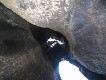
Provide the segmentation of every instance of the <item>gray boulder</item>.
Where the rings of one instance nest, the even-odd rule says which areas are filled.
[[[106,52],[105,47],[106,49],[106,1],[104,0],[63,0],[47,0],[43,2],[42,0],[0,0],[0,2],[20,16],[24,19],[33,24],[44,28],[49,28],[59,32],[63,34],[67,39],[69,43],[70,47],[70,51],[72,51],[73,53],[69,52],[71,53],[68,55],[73,55],[74,59],[75,59],[88,69],[92,71],[97,73],[106,75]],[[71,59],[71,56],[70,57]]]
[[[58,80],[58,79],[55,72],[54,71],[52,66],[50,62],[44,57],[43,52],[40,45],[34,38],[31,33],[30,29],[29,28],[29,23],[24,20],[11,11],[9,10],[1,4],[0,5],[0,80]]]

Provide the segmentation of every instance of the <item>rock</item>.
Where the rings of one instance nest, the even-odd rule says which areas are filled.
[[[2,5],[0,3],[0,80],[51,80],[58,80],[57,76],[56,75],[50,62],[43,56],[43,51],[42,53],[41,47],[38,42],[34,39],[30,31],[29,27],[29,23],[22,19],[11,11],[6,8]]]
[[[13,11],[17,14],[21,16],[22,18],[26,20],[32,24],[45,28],[49,28],[59,32],[63,34],[67,39],[69,43],[70,47],[70,51],[74,52],[73,53],[74,59],[75,59],[88,69],[92,71],[97,73],[106,75],[106,54],[105,56],[106,50],[105,51],[106,43],[106,2],[105,0],[70,0],[72,1],[66,0],[64,3],[64,0],[45,0],[44,2],[41,0],[0,0],[0,2]],[[71,56],[71,53],[70,54]]]
[[[76,43],[74,47],[74,53],[75,51],[74,55],[75,59],[76,59],[83,65],[90,70],[97,73],[106,75],[106,1],[104,0],[76,0],[78,1],[73,0],[70,4],[74,6],[71,8],[71,17],[70,24],[72,28],[71,27],[72,33],[73,35]]]
[[[40,27],[47,28],[57,31],[61,33],[65,36],[66,36],[66,37],[70,44],[70,48],[72,51],[73,47],[74,41],[72,37],[71,30],[70,30],[71,28],[69,27],[70,11],[70,0],[42,0],[44,1],[40,0],[7,0],[3,1],[5,0],[0,0],[0,2],[10,9],[14,12],[20,16],[24,19],[26,20],[32,24],[33,24]]]

